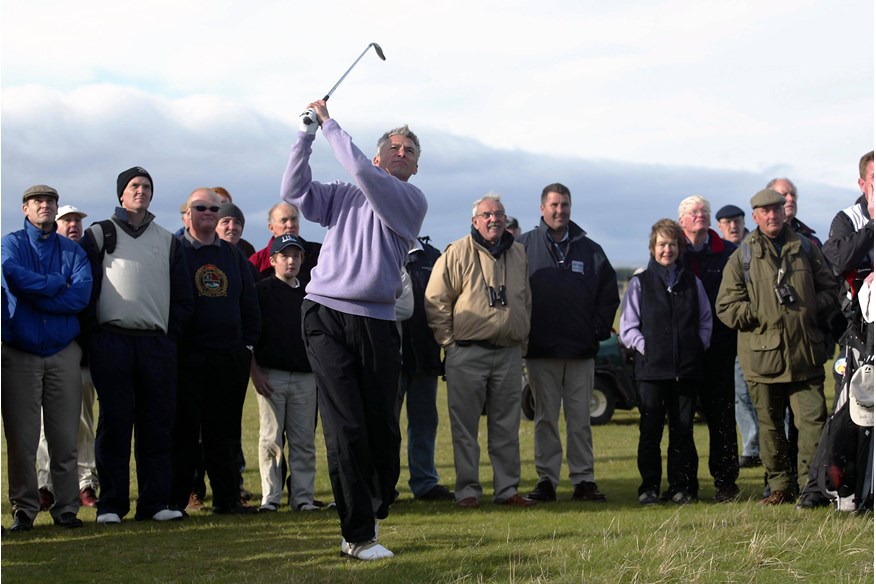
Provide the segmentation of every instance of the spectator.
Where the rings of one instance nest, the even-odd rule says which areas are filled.
[[[220,209],[216,231],[220,238],[238,247],[247,259],[255,253],[254,247],[242,237],[245,225],[245,218],[242,211],[234,204],[230,202],[220,203]],[[259,273],[254,268],[254,273]]]
[[[874,152],[870,151],[860,158],[858,186],[862,193],[854,204],[838,212],[831,224],[829,236],[823,247],[825,258],[832,263],[835,274],[841,277],[844,295],[842,309],[850,325],[856,327],[864,318],[857,297],[864,287],[864,282],[872,277],[874,256],[873,246],[874,232],[873,228],[874,206]],[[801,509],[810,509],[826,505],[830,502],[819,487],[819,473],[824,462],[811,465],[807,483],[796,506]],[[839,400],[843,393],[839,387],[835,394],[834,420],[839,413],[843,424],[848,424],[848,410],[842,410]],[[825,427],[820,441],[824,441],[829,428]],[[846,354],[845,345],[841,351],[842,356]]]
[[[50,511],[56,525],[66,528],[80,528],[83,524],[77,516],[80,506],[77,483],[77,433],[82,405],[80,366],[82,352],[75,340],[81,329],[77,315],[87,306],[93,280],[86,255],[74,241],[58,236],[55,223],[59,197],[54,187],[35,185],[24,191],[22,209],[25,217],[23,228],[2,238],[2,282],[3,304],[2,335],[2,416],[7,444],[9,498],[13,506],[12,532],[29,531],[40,508],[36,461],[42,410],[48,445],[52,453],[50,470],[55,491],[55,502]]]
[[[521,229],[518,221],[515,217],[508,216],[506,223],[506,230],[513,236],[511,237],[517,238],[521,233]]]
[[[697,386],[699,403],[707,422],[709,433],[709,469],[714,481],[715,489],[714,499],[718,502],[727,502],[735,499],[740,492],[736,482],[739,473],[735,415],[735,391],[734,364],[736,357],[736,333],[717,319],[714,306],[720,285],[723,269],[736,246],[720,237],[710,226],[710,203],[698,194],[682,200],[678,209],[679,223],[683,231],[686,248],[680,259],[681,265],[698,277],[707,294],[713,319],[711,339],[703,356],[704,361],[702,382]],[[692,484],[687,494],[698,494]]]
[[[397,417],[406,399],[407,408],[408,465],[410,476],[408,483],[415,498],[419,500],[454,500],[454,495],[445,485],[439,484],[440,478],[435,465],[435,448],[438,423],[437,400],[438,376],[443,374],[440,349],[427,322],[424,300],[426,288],[435,263],[440,256],[440,252],[429,244],[429,237],[424,237],[415,241],[406,259],[404,268],[410,280],[413,312],[410,318],[401,321],[402,331],[402,362],[397,409]]]
[[[532,312],[526,364],[535,404],[535,465],[540,479],[528,498],[538,501],[555,501],[563,457],[558,423],[561,403],[566,419],[566,437],[569,477],[574,487],[572,500],[605,502],[607,497],[599,491],[595,481],[593,447],[590,423],[590,404],[594,381],[595,359],[600,341],[609,337],[619,303],[616,274],[601,247],[586,236],[585,232],[571,220],[571,193],[565,185],[555,183],[544,187],[541,196],[541,220],[539,226],[517,238],[526,250],[532,299]]]
[[[317,100],[302,117],[281,186],[283,200],[300,208],[304,216],[327,228],[321,259],[313,273],[302,308],[305,342],[318,387],[318,406],[325,434],[329,473],[342,529],[341,554],[364,560],[390,558],[395,555],[378,541],[378,521],[387,517],[399,475],[400,430],[395,412],[400,368],[400,340],[395,318],[395,302],[401,286],[401,271],[405,256],[420,229],[428,206],[424,194],[407,180],[417,172],[420,148],[416,135],[405,126],[386,132],[378,142],[377,153],[371,161],[354,145],[349,135],[330,117],[324,100]],[[317,126],[322,126],[324,136],[339,162],[359,184],[335,182],[328,184],[313,181],[309,162]]]
[[[250,374],[257,394],[260,417],[259,446],[259,464],[262,488],[261,512],[276,512],[280,506],[284,482],[284,443],[289,444],[290,504],[294,510],[315,511],[323,506],[314,500],[314,482],[316,467],[315,431],[316,427],[316,384],[307,356],[301,329],[301,308],[305,291],[296,277],[304,258],[304,245],[295,235],[282,235],[274,239],[271,248],[271,262],[274,267],[274,277],[261,280],[256,284],[262,321],[262,332],[254,351]]]
[[[194,189],[188,200],[189,228],[181,242],[195,299],[193,316],[181,338],[177,412],[174,428],[173,501],[180,508],[185,507],[190,495],[201,439],[206,470],[213,491],[213,514],[244,514],[257,512],[257,508],[242,503],[240,499],[240,476],[239,461],[242,411],[249,380],[249,369],[253,346],[258,339],[261,323],[258,301],[250,266],[240,251],[216,235],[219,209],[218,196],[210,188]]]
[[[784,199],[784,206],[785,220],[795,233],[801,234],[806,237],[820,248],[822,247],[822,243],[819,238],[815,236],[816,231],[802,222],[797,216],[798,207],[797,203],[798,199],[797,187],[787,178],[773,178],[764,188],[773,190],[779,193]]]
[[[304,287],[310,280],[312,268],[316,265],[320,251],[321,245],[317,243],[306,242],[299,234],[300,222],[300,215],[298,207],[287,202],[282,201],[272,206],[268,214],[268,229],[273,234],[266,247],[249,257],[250,262],[254,264],[258,270],[261,278],[270,277],[273,273],[273,268],[270,261],[270,248],[275,238],[285,234],[295,235],[305,245],[305,262],[302,266],[298,278]]]
[[[483,490],[479,480],[480,449],[478,439],[480,415],[486,403],[489,454],[493,468],[493,501],[498,504],[519,507],[529,507],[537,503],[518,494],[520,478],[519,426],[521,414],[522,360],[530,327],[531,298],[525,249],[505,230],[506,215],[499,195],[487,194],[473,205],[471,234],[449,245],[436,263],[426,289],[425,304],[428,321],[437,342],[444,348],[449,410],[456,476],[455,495],[458,507],[477,508]]]
[[[742,440],[742,453],[738,463],[740,468],[751,468],[760,466],[761,462],[759,454],[759,431],[756,412],[752,403],[748,388],[737,356],[734,361],[735,401],[735,418]],[[736,245],[740,244],[744,237],[748,235],[748,230],[745,226],[744,211],[735,205],[725,205],[716,214],[719,229],[724,239]]]
[[[138,437],[134,454],[139,492],[135,519],[163,521],[185,518],[181,511],[169,509],[171,478],[171,445],[177,386],[177,337],[191,313],[192,297],[184,258],[177,239],[154,221],[154,215],[148,211],[154,195],[152,176],[143,167],[132,167],[119,174],[117,182],[118,207],[111,219],[96,223],[86,230],[82,244],[89,256],[96,282],[88,310],[88,353],[92,377],[98,397],[99,413],[95,450],[100,489],[97,507],[97,523],[118,524],[130,509],[130,466],[132,433]]]
[[[669,219],[661,219],[652,226],[649,244],[651,259],[646,270],[632,277],[623,300],[620,321],[620,337],[625,346],[635,349],[635,374],[639,392],[640,428],[637,462],[642,481],[638,491],[640,505],[653,505],[665,500],[685,504],[697,501],[697,476],[698,460],[693,438],[693,419],[698,387],[703,383],[703,355],[709,347],[712,329],[712,318],[707,295],[701,281],[679,261],[686,245],[681,226]],[[669,442],[667,450],[668,489],[665,497],[659,497],[662,465],[660,450],[664,421],[669,418]]]
[[[94,414],[95,392],[87,362],[87,356],[84,350],[80,369],[82,384],[82,402],[79,429],[77,437],[77,462],[80,506],[95,507],[97,502],[98,479],[94,454]],[[43,424],[40,433],[40,441],[37,453],[37,473],[40,494],[41,510],[47,510],[54,501],[53,489],[50,470],[50,458]],[[82,219],[88,215],[71,205],[64,205],[58,209],[56,220],[58,235],[79,243],[83,234]]]
[[[818,326],[819,314],[832,305],[837,292],[836,283],[819,248],[786,226],[783,205],[786,199],[777,191],[764,189],[752,197],[753,218],[758,227],[731,257],[725,268],[716,306],[718,316],[726,325],[739,331],[739,357],[758,416],[761,438],[760,451],[771,493],[761,501],[765,506],[793,502],[797,488],[790,468],[787,437],[784,432],[784,415],[786,403],[790,403],[799,431],[798,477],[805,481],[826,416],[823,388],[824,334]]]

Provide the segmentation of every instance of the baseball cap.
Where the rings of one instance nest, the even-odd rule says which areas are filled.
[[[740,208],[734,205],[726,205],[720,209],[719,209],[715,216],[716,220],[727,219],[745,215],[745,212]]]
[[[45,185],[35,185],[28,188],[24,193],[21,202],[26,203],[29,198],[40,196],[46,196],[53,197],[56,201],[60,198],[57,190],[52,187]]]
[[[73,214],[79,215],[82,218],[87,217],[86,213],[71,205],[64,205],[59,208],[56,217],[56,221],[66,215]]]
[[[282,251],[289,246],[295,246],[304,251],[304,248],[303,244],[299,238],[291,234],[285,234],[274,239],[270,249],[270,254],[273,255]]]

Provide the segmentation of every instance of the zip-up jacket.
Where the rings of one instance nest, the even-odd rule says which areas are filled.
[[[723,239],[714,230],[708,229],[708,243],[700,251],[694,251],[689,242],[685,251],[681,257],[681,263],[686,269],[691,271],[700,279],[708,297],[713,317],[713,324],[710,351],[728,352],[736,355],[736,331],[728,327],[716,317],[715,303],[721,283],[725,265],[737,246],[731,242]]]
[[[496,259],[486,248],[469,235],[450,244],[436,262],[426,289],[425,305],[428,322],[439,345],[446,346],[455,341],[483,341],[504,347],[520,345],[525,354],[530,325],[531,301],[526,254],[522,245],[515,242]],[[504,306],[498,301],[490,306],[489,286],[497,291],[505,286],[506,302]]]
[[[51,356],[68,346],[81,331],[77,315],[87,306],[92,286],[92,274],[85,252],[77,243],[57,234],[56,226],[47,234],[25,219],[23,229],[2,237],[2,343],[8,343],[22,351],[44,357]]]
[[[819,312],[824,313],[836,305],[837,281],[818,247],[811,245],[807,255],[799,236],[786,224],[776,240],[771,240],[756,229],[745,240],[751,249],[748,283],[746,279],[741,248],[735,251],[726,265],[716,305],[717,313],[722,322],[738,331],[738,354],[747,381],[763,383],[785,383],[814,379],[823,375],[824,351],[824,333],[818,326]],[[789,287],[797,300],[780,304],[776,291],[776,284]],[[784,242],[779,252],[776,248],[775,241]]]
[[[568,243],[564,244],[565,256],[560,258],[554,248],[546,223],[542,220],[537,228],[521,235],[517,240],[526,250],[529,268],[529,279],[532,296],[532,311],[527,358],[593,358],[598,351],[599,341],[609,337],[620,301],[616,274],[601,247],[586,236],[586,232],[573,222],[568,224]]]

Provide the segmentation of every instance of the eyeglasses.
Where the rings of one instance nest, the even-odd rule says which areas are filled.
[[[692,210],[687,213],[688,215],[693,217],[700,216],[705,216],[703,217],[709,216],[709,212],[706,211],[701,209],[696,209],[698,210]]]
[[[190,207],[200,212],[204,212],[208,210],[214,213],[219,213],[220,207],[215,205],[211,206],[201,205],[194,205]]]
[[[497,219],[503,219],[506,217],[506,213],[501,211],[495,212],[484,212],[477,215],[483,219],[488,220],[493,217]]]

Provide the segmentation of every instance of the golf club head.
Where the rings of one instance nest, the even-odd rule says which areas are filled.
[[[386,60],[385,56],[381,47],[376,43],[372,42],[373,43],[370,43],[373,48],[374,46],[375,51],[380,59],[384,61]]]
[[[341,83],[355,66],[365,55],[372,46],[376,53],[381,60],[385,61],[386,59],[382,49],[378,44],[371,42],[366,48],[328,92],[323,99],[327,101]]]

